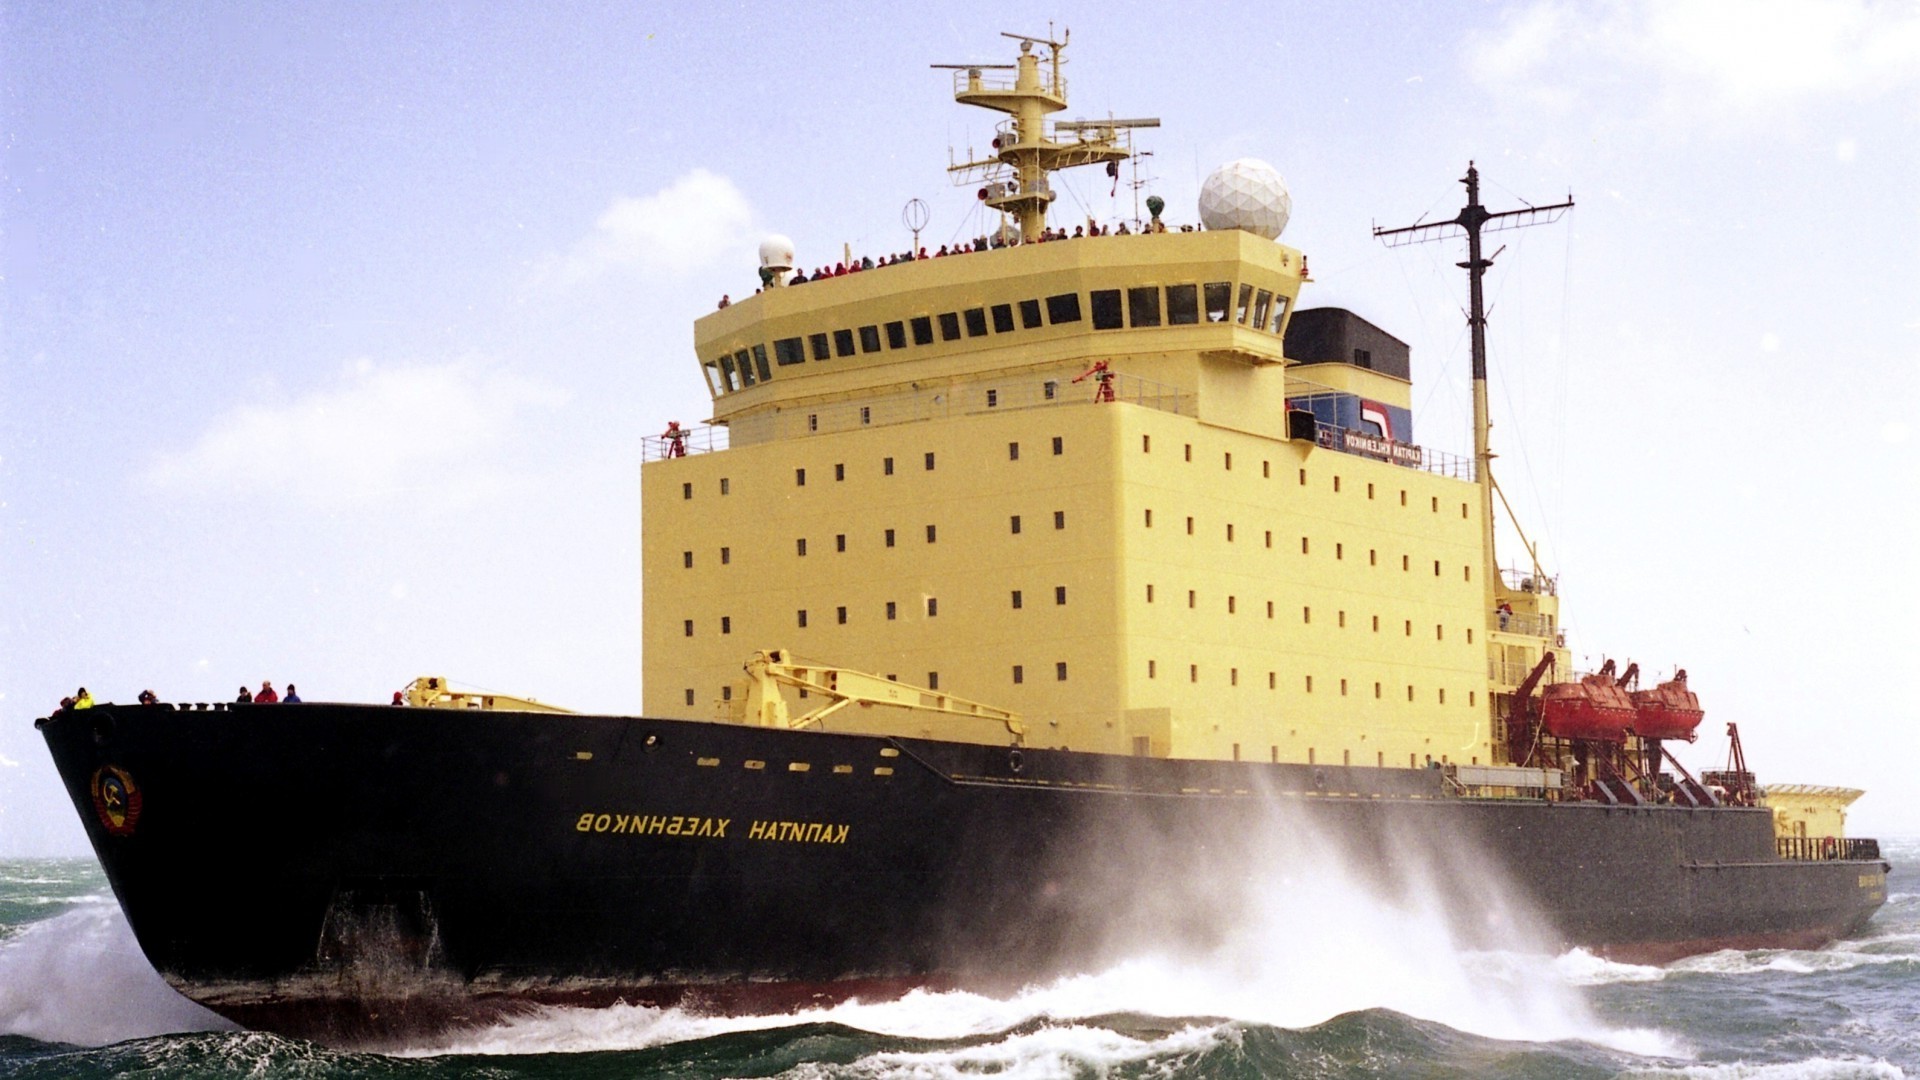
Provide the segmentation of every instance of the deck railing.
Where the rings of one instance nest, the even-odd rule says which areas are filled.
[[[1871,860],[1882,858],[1877,839],[1821,837],[1776,837],[1776,850],[1779,858],[1800,861]]]

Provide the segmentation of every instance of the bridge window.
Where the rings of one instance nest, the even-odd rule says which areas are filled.
[[[947,341],[957,340],[961,336],[959,318],[955,312],[943,313],[938,316],[942,340]]]
[[[1270,307],[1272,296],[1270,291],[1262,289],[1256,293],[1253,321],[1253,326],[1257,329],[1266,329],[1268,324],[1267,318]]]
[[[737,352],[734,357],[734,364],[739,376],[742,388],[754,385],[755,381],[751,365],[749,353],[744,349]]]
[[[1090,294],[1091,319],[1095,330],[1117,329],[1123,327],[1120,297],[1120,292],[1116,288],[1106,290],[1093,290]]]
[[[1243,283],[1240,287],[1233,321],[1242,325],[1247,322],[1253,291],[1252,285]]]
[[[838,357],[846,357],[854,355],[855,349],[853,332],[847,328],[834,331],[835,352]]]
[[[902,349],[906,347],[906,336],[904,323],[900,321],[894,321],[886,324],[885,328],[888,341],[889,349]]]
[[[875,325],[867,325],[859,328],[859,335],[862,353],[873,353],[881,351],[879,328]]]
[[[1225,322],[1231,300],[1231,282],[1214,282],[1204,285],[1204,298],[1207,322]]]
[[[927,316],[919,316],[911,320],[913,340],[916,345],[926,345],[933,343],[932,319]]]
[[[1080,296],[1076,293],[1067,293],[1048,297],[1046,303],[1049,324],[1055,325],[1078,322],[1082,319]]]
[[[1199,319],[1197,289],[1193,284],[1169,285],[1166,290],[1167,320],[1169,325],[1185,325],[1197,323]]]
[[[1284,318],[1288,304],[1288,298],[1283,295],[1275,295],[1270,322],[1267,329],[1274,334],[1281,334]]]
[[[775,359],[778,364],[784,366],[800,364],[805,361],[805,352],[801,338],[797,337],[779,339],[774,342]]]
[[[1039,301],[1030,299],[1018,302],[1023,327],[1027,329],[1034,329],[1042,326],[1041,311]]]
[[[972,337],[978,337],[987,335],[986,313],[984,308],[967,309],[963,314],[967,336]]]
[[[752,349],[755,368],[761,381],[770,381],[771,376],[765,344],[755,344]]]
[[[829,336],[824,333],[815,333],[808,336],[812,354],[812,359],[816,361],[823,361],[828,359],[832,356],[829,344]]]
[[[1012,309],[1010,304],[1000,304],[992,307],[991,312],[994,331],[998,333],[1008,333],[1014,331],[1015,327]]]
[[[1155,286],[1129,288],[1128,293],[1129,325],[1133,327],[1155,327],[1161,324],[1160,290]]]

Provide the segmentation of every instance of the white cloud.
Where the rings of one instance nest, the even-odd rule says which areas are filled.
[[[8,757],[4,754],[0,754],[0,767],[11,768],[17,768],[21,766],[21,762]]]
[[[731,180],[703,169],[694,169],[661,191],[646,197],[616,197],[596,221],[593,230],[566,253],[549,257],[536,269],[535,284],[564,288],[625,267],[656,275],[673,276],[704,268],[724,258],[736,259],[752,239],[752,207]]]
[[[191,448],[161,455],[142,475],[147,484],[162,491],[217,495],[269,493],[328,506],[360,502],[424,487],[458,496],[484,478],[485,463],[476,454],[508,433],[515,418],[529,408],[552,408],[566,397],[553,387],[493,369],[475,361],[383,367],[364,359],[345,365],[335,385],[287,401],[243,405],[218,418]]]
[[[1853,0],[1536,0],[1507,10],[1497,31],[1470,36],[1465,63],[1470,74],[1500,93],[1522,95],[1541,105],[1565,108],[1588,102],[1594,92],[1646,93],[1661,111],[1691,116],[1708,109],[1767,117],[1766,110],[1822,94],[1872,95],[1920,81],[1920,6]]]

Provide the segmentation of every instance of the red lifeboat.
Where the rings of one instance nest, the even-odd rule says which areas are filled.
[[[1696,729],[1704,716],[1696,694],[1688,690],[1685,670],[1679,670],[1673,679],[1662,683],[1654,689],[1632,692],[1631,699],[1635,707],[1634,732],[1643,739],[1683,739],[1690,742],[1697,738]]]
[[[1547,733],[1557,737],[1614,742],[1624,742],[1630,729],[1636,725],[1637,715],[1633,700],[1626,691],[1618,686],[1609,672],[1584,676],[1578,682],[1550,684],[1542,688],[1541,724]]]

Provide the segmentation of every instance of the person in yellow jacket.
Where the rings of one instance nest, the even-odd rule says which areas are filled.
[[[77,710],[80,709],[88,709],[93,707],[93,700],[85,687],[80,687],[74,699],[73,708]]]

